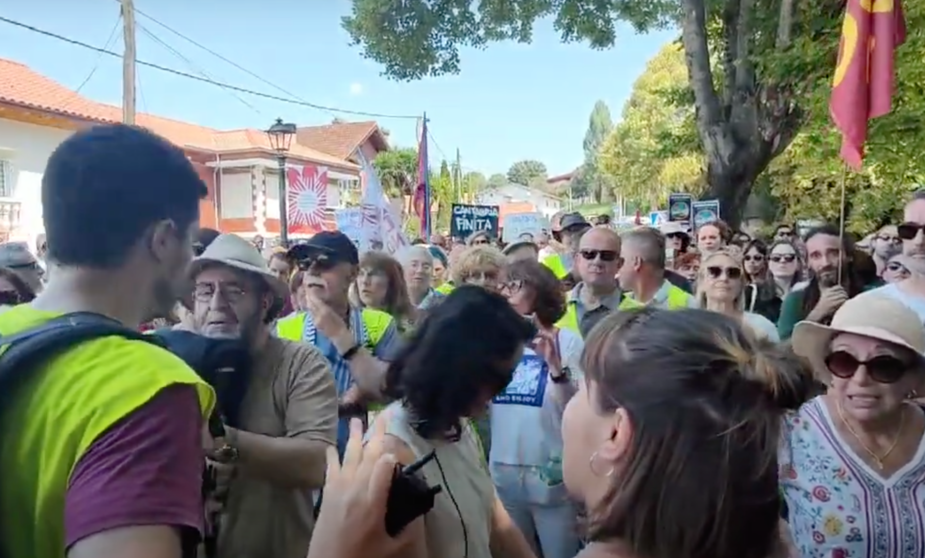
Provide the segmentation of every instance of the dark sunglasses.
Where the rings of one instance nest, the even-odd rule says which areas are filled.
[[[717,279],[724,275],[729,279],[734,280],[740,279],[742,275],[742,270],[737,267],[729,267],[725,268],[718,266],[710,266],[706,268],[709,275],[713,279]]]
[[[770,261],[777,263],[783,262],[786,263],[790,263],[794,262],[796,258],[796,254],[774,254],[769,257]]]
[[[9,306],[17,305],[23,302],[23,299],[18,292],[10,290],[0,290],[0,305],[4,305]]]
[[[834,351],[825,357],[824,361],[827,368],[833,376],[843,379],[849,379],[854,376],[860,366],[864,365],[870,378],[879,383],[890,384],[897,382],[904,376],[910,367],[910,363],[891,355],[880,355],[866,361],[862,361],[846,351]]]
[[[925,231],[925,225],[917,223],[910,222],[901,224],[897,228],[898,236],[903,240],[913,240],[917,235],[919,231]]]
[[[792,231],[788,230],[779,230],[776,234],[777,237],[791,237],[795,234]]]
[[[759,254],[757,255],[748,255],[744,256],[743,260],[747,262],[751,262],[753,261],[757,263],[763,262],[765,260],[765,256]]]
[[[592,261],[600,257],[601,260],[605,262],[611,262],[616,261],[619,256],[618,251],[608,250],[581,250],[580,254],[584,260]]]
[[[307,271],[313,268],[322,271],[327,271],[335,267],[338,262],[325,254],[318,254],[303,258],[296,263],[300,271]]]

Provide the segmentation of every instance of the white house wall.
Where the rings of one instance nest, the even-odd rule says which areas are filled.
[[[42,221],[41,182],[49,156],[59,144],[74,132],[4,119],[0,119],[0,159],[9,163],[12,186],[11,200],[21,203],[20,218],[20,230],[13,232],[12,239],[25,241],[33,245],[38,235],[44,233],[44,226]]]
[[[482,205],[501,205],[513,203],[530,203],[541,213],[548,218],[563,208],[561,200],[534,189],[518,185],[507,185],[501,187],[488,190],[477,196],[476,203]]]

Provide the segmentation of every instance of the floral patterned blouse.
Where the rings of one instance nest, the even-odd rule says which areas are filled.
[[[817,397],[803,406],[799,411],[786,417],[779,459],[781,489],[789,510],[788,520],[795,545],[801,558],[907,558],[925,556],[925,437],[912,460],[888,478],[884,478],[864,462],[842,438],[821,398]]]

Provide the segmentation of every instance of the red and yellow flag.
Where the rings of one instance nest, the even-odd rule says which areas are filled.
[[[905,41],[906,29],[900,0],[848,0],[843,25],[837,66],[835,72],[830,102],[830,114],[843,137],[841,156],[849,166],[857,170],[861,168],[869,120],[891,112],[895,81],[894,65],[896,48]]]

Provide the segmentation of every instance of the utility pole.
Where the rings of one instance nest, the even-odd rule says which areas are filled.
[[[133,126],[135,122],[136,90],[135,92],[136,78],[135,74],[136,68],[136,50],[134,9],[133,0],[120,0],[123,20],[124,49],[123,56],[123,123]]]
[[[458,147],[456,150],[456,160],[454,177],[455,181],[455,185],[457,194],[456,196],[458,201],[463,201],[463,190],[462,177],[461,160],[460,151]]]

